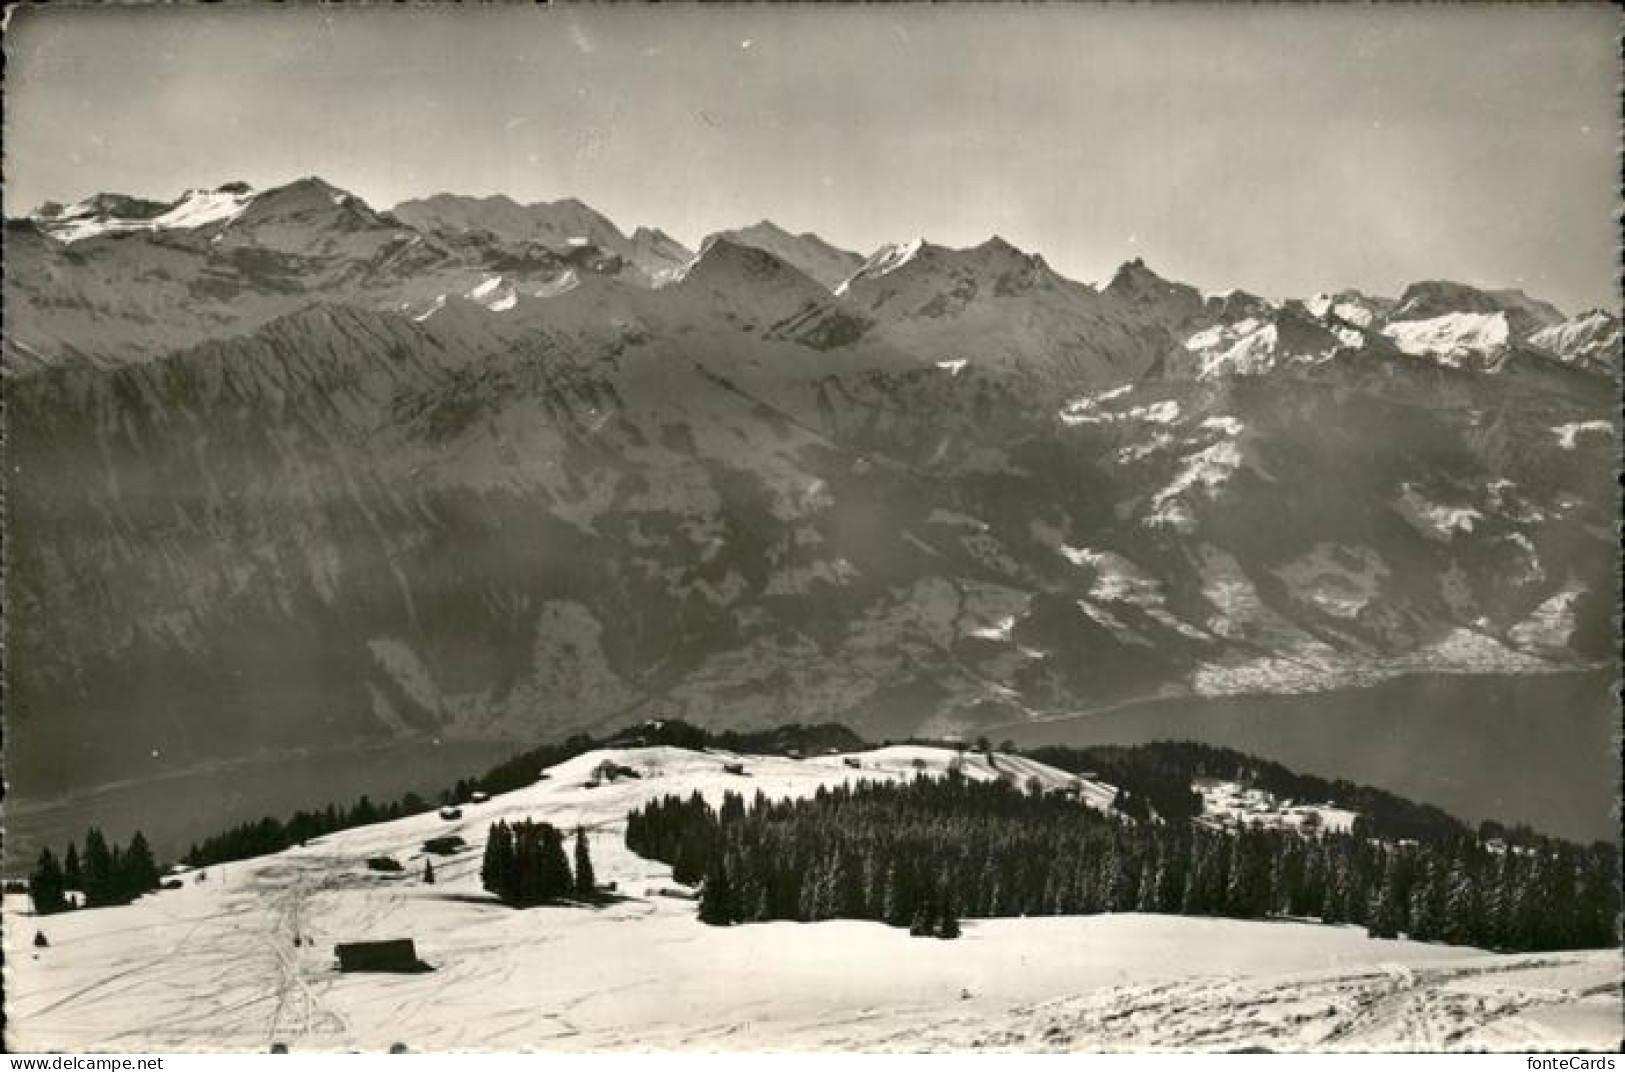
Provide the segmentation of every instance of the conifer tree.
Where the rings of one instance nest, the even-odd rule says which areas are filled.
[[[591,898],[596,892],[596,878],[591,859],[585,827],[578,826],[575,833],[574,855],[575,859],[575,891],[579,896]]]
[[[120,890],[120,901],[157,889],[159,881],[158,868],[144,834],[137,830],[120,860],[118,883]]]
[[[29,889],[36,913],[42,915],[60,912],[68,906],[64,895],[63,871],[54,854],[47,848],[42,850],[35,868],[30,877]]]
[[[62,866],[64,887],[68,890],[82,891],[84,881],[80,859],[76,845],[71,841],[65,852]]]
[[[1407,928],[1405,892],[1402,887],[1400,877],[1401,867],[1397,852],[1391,852],[1387,855],[1381,879],[1375,892],[1367,916],[1367,930],[1372,937],[1394,939]]]
[[[699,917],[702,922],[713,925],[727,925],[734,922],[733,889],[725,863],[717,858],[703,881],[699,906]]]
[[[515,850],[511,828],[504,822],[500,820],[489,828],[481,872],[482,887],[506,900],[512,900],[516,893]]]
[[[423,884],[435,884],[436,880],[432,860],[426,859],[424,871],[422,877]]]
[[[560,830],[545,822],[539,829],[539,899],[549,900],[567,896],[575,886]]]
[[[92,827],[87,833],[85,841],[85,851],[82,865],[86,903],[92,906],[107,904],[114,900],[116,882],[113,857],[105,838],[99,828]]]
[[[1464,861],[1458,859],[1451,866],[1445,881],[1445,905],[1444,938],[1452,944],[1468,944],[1477,933],[1480,920],[1480,902],[1475,881]]]

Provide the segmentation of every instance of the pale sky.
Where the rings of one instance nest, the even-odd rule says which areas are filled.
[[[1404,7],[1049,6],[700,8],[45,9],[15,13],[6,38],[6,213],[107,190],[170,199],[186,188],[242,179],[260,187],[315,173],[382,208],[429,192],[506,193],[523,202],[578,196],[629,230],[653,224],[693,246],[704,233],[768,218],[861,252],[918,235],[952,246],[999,234],[1082,281],[1101,281],[1129,257],[1206,289],[1239,286],[1278,298],[1349,285],[1388,295],[1423,277],[1522,287],[1569,310],[1616,305],[1618,13],[1602,4]]]

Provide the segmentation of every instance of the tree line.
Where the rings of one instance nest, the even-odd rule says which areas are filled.
[[[950,772],[947,777],[820,788],[811,798],[779,802],[729,793],[715,810],[698,794],[654,800],[630,814],[625,841],[634,852],[672,865],[676,881],[701,884],[700,917],[713,925],[771,920],[871,919],[902,927],[939,926],[943,919],[1132,911],[1245,918],[1292,917],[1365,925],[1371,933],[1507,950],[1590,948],[1619,944],[1618,852],[1610,845],[1583,847],[1546,838],[1531,846],[1503,846],[1466,834],[1435,842],[1379,839],[1361,834],[1262,828],[1216,829],[1199,822],[1144,822],[1088,809],[1061,794],[1020,789],[1003,781],[976,783]]]
[[[87,908],[127,903],[142,894],[158,888],[160,877],[158,866],[145,836],[138,830],[126,846],[108,842],[100,829],[91,827],[85,837],[82,857],[76,844],[69,842],[60,859],[48,848],[43,849],[30,876],[29,889],[36,912],[43,915],[63,911],[73,906],[67,895],[70,890],[82,893]]]
[[[239,824],[190,847],[182,860],[191,866],[200,867],[274,853],[303,843],[310,839],[348,829],[423,813],[432,809],[434,804],[415,793],[408,793],[398,800],[382,805],[376,804],[364,795],[346,808],[329,803],[323,809],[298,811],[286,820],[267,817]]]
[[[864,744],[851,730],[837,724],[806,726],[795,724],[763,731],[715,733],[679,720],[637,723],[600,738],[578,733],[561,742],[541,745],[498,763],[479,776],[461,778],[437,795],[439,805],[467,802],[476,790],[494,795],[533,785],[544,770],[595,749],[617,746],[665,745],[695,749],[718,747],[740,752],[785,753],[794,750],[854,749]],[[182,859],[191,866],[207,866],[278,852],[323,835],[430,811],[437,803],[411,791],[394,801],[378,805],[364,795],[348,806],[329,804],[319,809],[298,811],[283,820],[270,816],[243,822],[191,846]]]
[[[576,828],[574,849],[575,865],[573,870],[565,852],[563,834],[551,824],[525,820],[511,825],[502,820],[490,826],[481,868],[482,886],[514,907],[528,907],[569,898],[592,900],[597,896],[597,887],[585,828]]]

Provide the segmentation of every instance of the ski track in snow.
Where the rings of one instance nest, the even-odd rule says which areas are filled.
[[[338,833],[272,856],[210,867],[206,877],[126,906],[34,919],[19,896],[7,897],[4,931],[11,1049],[92,1051],[264,1051],[277,1041],[296,1051],[382,1051],[401,1041],[413,1050],[886,1050],[1567,1049],[1616,1046],[1621,1036],[1620,955],[1612,951],[1504,956],[1469,949],[1369,939],[1360,928],[1143,915],[967,920],[962,940],[942,943],[859,920],[708,928],[695,920],[693,903],[653,894],[671,881],[668,867],[630,855],[622,842],[626,810],[664,793],[809,795],[821,784],[942,772],[956,754],[943,748],[897,747],[870,752],[796,760],[652,748],[590,753],[554,768],[545,782],[474,805],[450,823],[433,813]],[[604,906],[508,910],[479,889],[484,829],[499,817],[588,827],[600,881],[615,881],[624,900]],[[415,975],[343,975],[332,962],[337,941],[410,936],[435,972]],[[966,776],[1073,785],[1072,777],[1027,759],[964,756]],[[421,883],[424,839],[455,832],[471,844],[453,857],[435,857],[437,884]],[[588,789],[584,784],[604,757],[636,768],[643,776]],[[367,872],[367,857],[388,853],[406,865],[399,879]],[[1081,797],[1101,806],[1110,787],[1087,783]],[[743,758],[747,776],[727,775],[722,764]],[[49,949],[31,949],[36,927],[50,936]]]

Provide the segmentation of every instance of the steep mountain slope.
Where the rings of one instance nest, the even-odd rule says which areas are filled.
[[[701,242],[702,253],[713,241],[724,240],[765,251],[815,280],[826,289],[833,291],[863,264],[864,259],[856,254],[833,246],[813,233],[791,234],[770,221],[764,220],[748,227],[714,233]]]
[[[695,320],[718,314],[747,331],[800,341],[819,350],[855,343],[870,326],[818,282],[783,259],[754,245],[714,236],[707,241],[698,259],[684,270],[678,283],[662,293],[663,305],[673,314]]]
[[[1102,294],[1055,274],[1039,256],[1025,254],[997,237],[973,249],[953,250],[922,241],[881,249],[837,291],[857,310],[878,322],[877,335],[904,350],[931,355],[940,363],[962,362],[1036,378],[1053,386],[1113,386],[1137,379],[1174,343],[1165,323],[1155,317],[1143,317],[1141,302],[1119,293]]]
[[[1593,310],[1536,332],[1527,339],[1531,346],[1547,351],[1566,363],[1581,369],[1612,378],[1619,376],[1621,365],[1621,353],[1624,343],[1620,318],[1601,310]]]
[[[655,290],[571,207],[589,244],[552,249],[540,224],[524,238],[471,228],[488,202],[437,198],[417,228],[314,180],[244,198],[239,212],[192,229],[133,227],[64,241],[42,220],[8,222],[7,372],[11,777],[31,794],[259,749],[341,741],[554,736],[639,714],[734,726],[841,719],[878,736],[969,731],[1154,695],[1332,688],[1414,670],[1546,671],[1607,658],[1612,650],[1616,437],[1609,383],[1581,353],[1605,323],[1510,342],[1489,364],[1404,352],[1381,302],[1349,295],[1301,304],[1196,292],[1133,261],[1097,291],[996,239],[964,251],[919,243],[876,254],[835,293],[767,250],[722,238]],[[1446,309],[1436,287],[1406,294],[1406,315],[1538,317],[1538,302]],[[173,207],[121,205],[98,218],[157,219]]]
[[[503,195],[484,197],[440,194],[426,199],[405,201],[393,207],[393,214],[403,222],[426,231],[483,231],[513,240],[530,241],[561,247],[571,243],[592,244],[608,250],[625,239],[618,228],[605,217],[578,200],[571,199],[522,205]]]
[[[479,198],[444,193],[424,199],[401,202],[392,211],[397,218],[429,235],[493,235],[505,243],[538,246],[557,251],[592,248],[622,259],[636,270],[638,280],[648,285],[666,282],[672,272],[693,258],[690,251],[661,231],[639,227],[629,239],[613,222],[582,202],[573,198],[522,205],[503,195]]]

